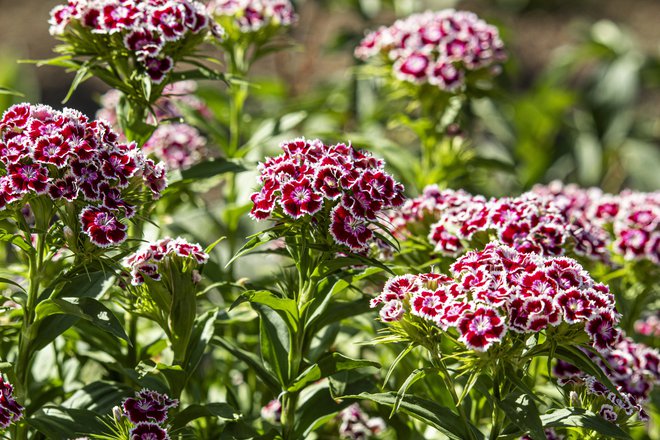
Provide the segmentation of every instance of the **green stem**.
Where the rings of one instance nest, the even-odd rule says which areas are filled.
[[[28,290],[27,301],[25,305],[24,314],[19,342],[18,353],[14,371],[16,379],[17,393],[25,407],[29,402],[30,366],[33,354],[32,345],[35,335],[36,330],[33,324],[35,319],[41,281],[41,268],[43,264],[43,256],[45,249],[45,232],[39,231],[36,238],[36,245],[35,252],[29,253],[28,268],[28,279],[29,285]],[[17,429],[15,439],[20,440],[24,440],[28,438],[28,431],[26,423],[21,423]]]
[[[456,392],[455,386],[447,370],[441,355],[436,346],[433,348],[432,353],[435,366],[440,370],[442,379],[447,389],[448,390],[465,428],[469,440],[477,440],[469,422],[469,418],[462,404],[459,400],[459,396]]]
[[[243,118],[244,105],[248,95],[248,90],[247,85],[244,81],[249,67],[245,55],[245,49],[237,45],[230,53],[230,73],[233,78],[239,77],[242,82],[231,84],[229,88],[229,140],[225,154],[230,159],[237,156],[241,147],[241,126]],[[238,199],[238,191],[235,173],[230,173],[227,178],[226,203],[227,207],[234,207]],[[232,220],[227,223],[227,233],[230,258],[236,253],[238,246],[236,234],[239,223]],[[233,273],[233,265],[228,268],[230,280],[234,278]]]

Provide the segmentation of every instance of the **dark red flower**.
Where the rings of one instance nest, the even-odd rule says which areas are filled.
[[[168,410],[177,406],[179,402],[175,399],[170,399],[168,396],[151,390],[144,389],[137,393],[135,397],[125,399],[122,406],[130,422],[134,424],[138,424],[146,422],[150,422],[160,424],[164,422],[167,418]]]
[[[373,236],[373,232],[368,228],[368,223],[364,220],[355,216],[340,204],[335,207],[331,214],[331,221],[330,232],[335,241],[339,244],[346,245],[352,250],[356,252],[364,251],[368,246],[369,241]]]
[[[41,165],[37,164],[13,164],[8,167],[8,176],[10,177],[13,190],[18,193],[25,193],[31,190],[39,194],[46,192],[49,179],[47,169]]]
[[[155,423],[141,422],[129,431],[130,440],[169,440],[170,438],[166,430],[159,425]]]
[[[127,236],[127,226],[119,221],[113,212],[106,208],[100,206],[100,208],[89,206],[82,211],[80,218],[83,230],[94,244],[100,247],[107,247],[112,245],[119,244],[126,240]]]
[[[17,421],[23,417],[23,407],[17,403],[13,396],[13,386],[0,375],[0,429],[6,429],[13,423]]]

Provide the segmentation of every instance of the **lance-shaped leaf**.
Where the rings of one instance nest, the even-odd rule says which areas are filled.
[[[255,354],[237,347],[230,342],[216,335],[212,342],[212,343],[225,349],[237,358],[247,364],[256,374],[273,392],[277,393],[282,391],[276,377],[265,368],[261,359]]]
[[[467,433],[463,422],[460,416],[446,407],[432,401],[408,395],[402,398],[398,411],[405,413],[418,420],[438,430],[452,440],[463,440],[470,438]],[[382,405],[393,407],[397,401],[397,395],[394,393],[379,393],[375,394],[367,393],[361,393],[357,395],[342,396],[346,399],[350,398],[355,399],[370,400]],[[485,439],[484,435],[473,425],[469,425],[474,437],[478,439]]]
[[[175,431],[184,427],[192,421],[201,418],[213,418],[218,419],[223,422],[236,421],[242,416],[229,404],[221,402],[213,402],[215,403],[201,404],[193,404],[187,407],[176,415],[171,422],[171,431]]]
[[[631,439],[630,435],[625,432],[616,425],[591,412],[581,408],[564,408],[540,416],[545,428],[579,427],[591,430],[603,435],[607,438],[620,439]]]
[[[537,408],[533,400],[529,395],[522,393],[516,391],[507,395],[504,399],[500,400],[495,399],[495,403],[506,415],[508,420],[514,424],[524,432],[528,434],[533,440],[545,440],[545,435],[542,422]]]
[[[288,387],[287,391],[292,392],[299,391],[309,384],[330,376],[339,372],[361,368],[372,367],[378,368],[381,366],[376,362],[360,359],[353,359],[345,356],[339,353],[332,353],[320,359],[316,364],[311,366],[298,376],[292,384]]]
[[[104,305],[96,299],[87,297],[81,298],[60,298],[48,299],[38,304],[36,308],[36,320],[40,321],[50,316],[62,314],[86,320],[98,327],[128,342],[129,339],[119,321],[112,312]]]
[[[294,300],[287,298],[281,298],[266,290],[256,291],[251,290],[243,293],[244,297],[253,304],[259,304],[267,307],[276,312],[282,319],[293,333],[298,332],[299,316],[296,302]]]
[[[262,358],[266,365],[279,380],[280,385],[286,386],[290,378],[289,363],[289,356],[291,344],[291,337],[288,326],[276,311],[259,303],[255,303],[254,306],[260,317],[260,332],[259,336],[261,353]]]

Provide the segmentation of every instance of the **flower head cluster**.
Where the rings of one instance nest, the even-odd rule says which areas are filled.
[[[191,36],[203,36],[210,30],[216,33],[221,32],[213,27],[203,4],[195,0],[68,0],[66,4],[57,6],[51,11],[50,26],[50,33],[63,39],[75,41],[79,39],[95,41],[102,47],[129,52],[143,71],[156,83],[161,82],[174,66],[179,49],[190,43]],[[95,46],[88,43],[81,46]]]
[[[171,399],[166,395],[148,389],[144,389],[136,393],[135,397],[125,399],[122,405],[123,411],[130,422],[134,425],[130,431],[130,440],[169,440],[169,435],[163,425],[167,419],[168,411],[177,406],[179,402],[175,399]]]
[[[152,107],[153,113],[148,115],[148,119],[145,122],[155,125],[166,120],[178,120],[184,118],[184,109],[188,109],[198,113],[206,119],[211,119],[213,115],[210,109],[203,100],[196,95],[197,89],[197,84],[193,81],[180,81],[175,83],[167,84],[163,89],[162,95],[156,100]],[[99,119],[104,119],[117,129],[119,126],[117,115],[117,109],[120,104],[121,92],[115,89],[111,89],[102,95],[100,99],[101,107],[95,116]]]
[[[0,430],[6,429],[13,423],[19,420],[23,417],[23,407],[17,403],[13,396],[13,386],[0,375]]]
[[[210,14],[219,19],[226,17],[230,19],[229,23],[221,19],[222,24],[228,27],[233,27],[237,29],[242,33],[251,33],[259,31],[267,27],[280,27],[289,26],[295,23],[297,19],[293,6],[289,0],[211,0],[207,7]]]
[[[34,197],[41,196],[47,197],[56,203],[74,203],[82,207],[79,219],[82,230],[96,246],[105,247],[123,242],[126,238],[126,225],[120,220],[131,218],[136,212],[137,195],[142,187],[148,187],[153,199],[157,199],[167,184],[164,165],[146,158],[133,142],[129,144],[118,142],[118,135],[104,121],[92,121],[77,111],[67,108],[60,112],[43,105],[18,104],[7,110],[0,121],[0,167],[4,172],[0,180],[0,210],[20,209]]]
[[[581,386],[586,386],[589,391],[588,395],[598,400],[605,400],[600,409],[601,415],[611,421],[615,421],[623,412],[627,417],[637,413],[642,420],[648,418],[642,406],[647,403],[654,386],[660,385],[660,351],[635,342],[625,336],[609,350],[603,353],[602,357],[586,352],[592,359],[607,375],[619,391],[619,395],[611,391],[593,377],[583,372],[574,366],[564,361],[558,361],[553,370],[554,375],[562,385]]]
[[[306,140],[302,138],[282,143],[283,154],[269,158],[259,166],[261,188],[250,197],[254,205],[250,214],[255,219],[282,219],[286,220],[311,219],[316,222],[329,222],[328,232],[337,244],[344,245],[356,252],[365,251],[375,235],[371,227],[384,210],[403,204],[403,186],[384,170],[384,163],[366,152],[345,144],[327,145],[319,140]]]
[[[595,348],[602,351],[608,350],[620,338],[620,331],[617,327],[619,316],[615,309],[614,299],[605,285],[595,283],[576,261],[565,257],[544,257],[537,254],[526,254],[497,242],[492,242],[481,251],[468,252],[451,266],[451,276],[437,274],[405,275],[392,278],[387,282],[381,294],[371,301],[372,308],[382,304],[380,315],[383,322],[395,322],[405,318],[422,320],[433,323],[442,330],[456,332],[460,341],[471,350],[484,351],[502,341],[508,332],[521,334],[538,332],[565,324],[586,332]]]
[[[142,148],[144,152],[162,160],[170,170],[183,170],[201,162],[204,157],[208,156],[207,143],[206,139],[202,136],[196,128],[184,123],[161,124]]]
[[[128,257],[125,263],[131,274],[131,285],[138,286],[145,282],[145,277],[155,281],[160,281],[162,278],[161,266],[168,263],[175,258],[182,259],[191,263],[196,266],[205,264],[208,260],[209,256],[202,248],[199,244],[191,244],[181,237],[174,239],[168,237],[150,244],[145,248],[136,252]]]
[[[194,94],[197,88],[196,83],[192,81],[183,81],[177,83],[169,84],[164,88],[163,95],[153,105],[154,115],[149,115],[148,123],[158,125],[151,137],[143,147],[143,151],[164,162],[169,170],[186,169],[202,161],[210,155],[207,146],[207,141],[197,128],[182,122],[160,123],[183,118],[182,108],[189,109],[208,119],[212,119],[212,114],[207,105]],[[121,94],[118,90],[112,89],[104,94],[101,98],[101,108],[97,113],[97,118],[107,120],[115,129],[119,128],[116,110],[118,108]]]
[[[660,264],[660,192],[644,193],[625,190],[617,195],[607,194],[596,188],[583,189],[573,185],[563,185],[557,181],[547,186],[536,186],[533,192],[554,198],[553,203],[561,209],[570,224],[569,228],[576,241],[575,251],[593,259],[609,260],[611,256],[619,255],[626,260],[649,260],[655,264]]]
[[[635,332],[641,335],[646,336],[660,338],[660,312],[656,312],[656,314],[651,314],[646,316],[641,319],[637,320],[634,325]]]
[[[339,415],[340,421],[339,434],[341,439],[362,440],[366,440],[384,431],[386,427],[385,423],[381,417],[371,418],[360,408],[359,403],[354,403],[341,411]]]
[[[417,84],[430,84],[444,91],[452,92],[463,87],[466,77],[470,72],[490,68],[494,72],[496,66],[506,58],[497,28],[488,24],[471,12],[448,10],[419,13],[397,21],[389,27],[383,27],[367,35],[355,51],[355,55],[362,60],[378,57],[387,65],[391,67],[394,75],[397,79]]]
[[[560,209],[554,205],[551,198],[529,193],[513,198],[494,198],[487,200],[482,196],[475,196],[460,190],[447,190],[441,191],[435,186],[428,186],[420,197],[408,200],[401,208],[391,212],[390,219],[400,239],[406,239],[411,235],[426,236],[436,252],[444,255],[457,256],[466,252],[475,234],[486,233],[491,237],[524,253],[535,253],[551,256],[563,255],[564,245],[572,237],[566,227],[567,221]]]

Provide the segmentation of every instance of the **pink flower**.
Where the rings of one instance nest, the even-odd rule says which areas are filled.
[[[399,321],[403,316],[405,312],[402,302],[397,300],[393,300],[388,302],[383,306],[379,312],[380,317],[383,322],[390,322]]]
[[[233,21],[233,25],[242,33],[248,34],[262,30],[267,27],[282,27],[289,26],[295,23],[297,19],[292,3],[288,0],[212,0],[208,5],[207,10],[214,16],[218,18],[227,17],[231,17]]]
[[[176,256],[186,261],[191,261],[198,265],[203,265],[208,261],[209,256],[199,244],[194,243],[190,243],[181,237],[174,239],[167,237],[158,241],[149,244],[146,249],[140,250],[127,257],[124,264],[130,272],[132,277],[131,284],[135,286],[143,284],[145,280],[145,276],[157,281],[162,280],[161,268],[167,260],[169,265]]]
[[[420,84],[429,83],[446,92],[454,92],[464,86],[464,78],[473,71],[480,70],[492,76],[499,63],[506,59],[503,49],[503,44],[495,27],[489,25],[472,13],[448,9],[443,11],[414,14],[391,25],[367,34],[355,51],[357,57],[366,61],[373,59],[392,68],[393,75],[400,80]]]

